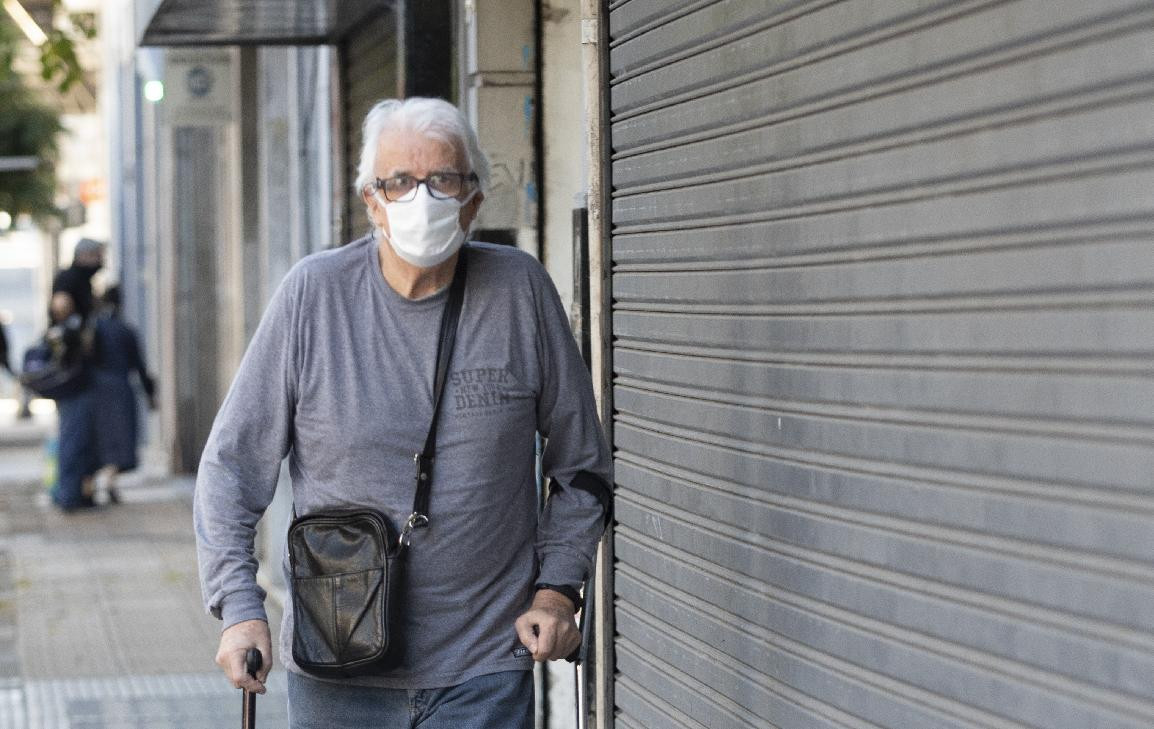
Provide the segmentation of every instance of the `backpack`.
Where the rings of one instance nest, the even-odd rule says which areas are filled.
[[[23,386],[43,397],[54,399],[68,398],[84,390],[88,383],[88,372],[85,351],[85,331],[75,325],[62,324],[50,328],[41,339],[26,350],[23,357],[20,381]]]

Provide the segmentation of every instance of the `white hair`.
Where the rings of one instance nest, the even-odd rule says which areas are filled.
[[[355,184],[358,193],[377,179],[374,170],[380,139],[384,132],[403,129],[416,132],[425,136],[462,147],[472,172],[477,174],[481,191],[487,190],[490,179],[490,166],[487,158],[480,148],[475,132],[463,114],[453,105],[441,99],[420,97],[411,97],[402,100],[388,99],[377,102],[365,117],[362,135],[362,148]]]

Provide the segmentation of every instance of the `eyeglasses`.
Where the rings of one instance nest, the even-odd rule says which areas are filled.
[[[434,199],[446,199],[458,197],[479,180],[475,173],[465,174],[446,172],[436,172],[424,178],[417,178],[410,175],[399,175],[385,179],[376,178],[374,186],[383,192],[385,199],[391,202],[407,202],[415,199],[417,189],[422,183]]]

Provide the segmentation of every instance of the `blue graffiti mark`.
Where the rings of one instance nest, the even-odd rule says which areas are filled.
[[[527,129],[532,126],[534,110],[534,101],[532,95],[527,95],[524,97],[523,112],[524,120]]]
[[[531,180],[525,185],[525,190],[528,201],[533,204],[537,203],[538,190],[535,181]]]
[[[522,56],[523,70],[530,70],[531,54],[531,49],[529,45],[525,44],[522,48]]]

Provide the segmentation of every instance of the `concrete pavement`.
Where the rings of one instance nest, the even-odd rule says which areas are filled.
[[[150,453],[139,472],[121,477],[122,503],[64,515],[50,506],[43,483],[45,438],[55,430],[51,414],[39,415],[34,422],[18,421],[0,412],[0,729],[189,729],[240,726],[240,693],[226,683],[212,664],[220,623],[202,612],[191,523],[192,479],[168,476]],[[258,727],[286,726],[283,670],[275,670],[268,694],[258,698]]]

